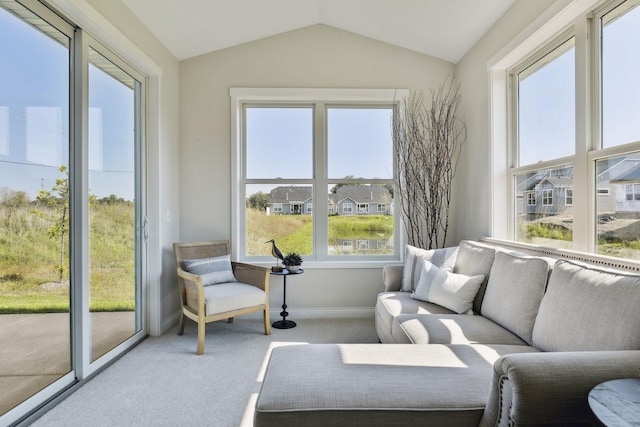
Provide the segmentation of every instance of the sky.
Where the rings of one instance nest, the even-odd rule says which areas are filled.
[[[4,10],[0,9],[0,78],[0,187],[6,187],[15,191],[25,191],[33,200],[41,189],[50,190],[56,179],[62,177],[57,168],[69,164],[69,53],[66,46],[39,32]],[[89,81],[89,192],[100,198],[113,194],[128,200],[134,200],[134,137],[133,126],[134,95],[132,90],[96,67],[90,66]]]

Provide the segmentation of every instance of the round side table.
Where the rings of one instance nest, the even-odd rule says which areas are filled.
[[[301,274],[305,271],[299,268],[296,272],[290,272],[285,268],[282,272],[275,272],[271,271],[270,275],[283,276],[283,301],[282,310],[283,310],[280,314],[283,319],[272,323],[272,327],[279,329],[289,329],[295,327],[296,323],[293,321],[285,319],[290,314],[286,311],[287,307],[286,300],[286,282],[287,276]]]
[[[603,426],[640,426],[640,378],[628,378],[608,381],[602,383],[593,388],[588,395],[588,402],[594,425]]]

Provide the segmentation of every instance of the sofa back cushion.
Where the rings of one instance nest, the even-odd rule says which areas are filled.
[[[478,291],[474,300],[473,309],[474,313],[480,313],[482,301],[484,295],[488,277],[495,257],[496,249],[490,246],[477,242],[464,240],[460,242],[458,252],[453,269],[454,273],[470,276],[481,275],[486,276]]]
[[[542,301],[536,320],[533,332],[533,345],[543,351],[631,350],[640,350],[640,276],[566,260],[558,260],[554,266],[545,295]]]
[[[549,261],[543,258],[520,255],[500,251],[496,254],[490,274],[481,310],[482,315],[486,317],[515,334],[527,343],[531,345],[533,328],[544,293],[551,266]]]
[[[458,250],[458,246],[454,247],[428,250],[415,247],[410,245],[406,245],[401,290],[407,292],[414,292],[420,280],[424,267],[424,260],[428,261],[432,264],[446,271],[452,271]]]

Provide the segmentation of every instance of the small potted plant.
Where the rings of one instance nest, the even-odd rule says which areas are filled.
[[[292,252],[284,256],[282,263],[290,273],[297,273],[303,261],[302,257],[298,253]]]

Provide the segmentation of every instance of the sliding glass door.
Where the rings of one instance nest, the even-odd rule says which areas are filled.
[[[71,383],[74,379],[72,374],[70,312],[69,191],[70,67],[73,28],[63,25],[56,27],[18,3],[2,1],[0,10],[0,123],[0,416],[56,382]]]
[[[0,425],[9,425],[24,418],[74,384],[93,374],[145,336],[144,314],[145,244],[143,229],[145,215],[144,168],[144,123],[145,77],[103,45],[38,2],[29,0],[0,0]]]
[[[89,307],[91,314],[91,360],[94,361],[141,330],[139,263],[140,247],[136,238],[136,227],[141,221],[139,178],[140,144],[142,130],[140,120],[141,82],[132,76],[133,70],[127,71],[97,51],[97,47],[88,47],[88,180],[89,194],[87,207],[89,214]]]

